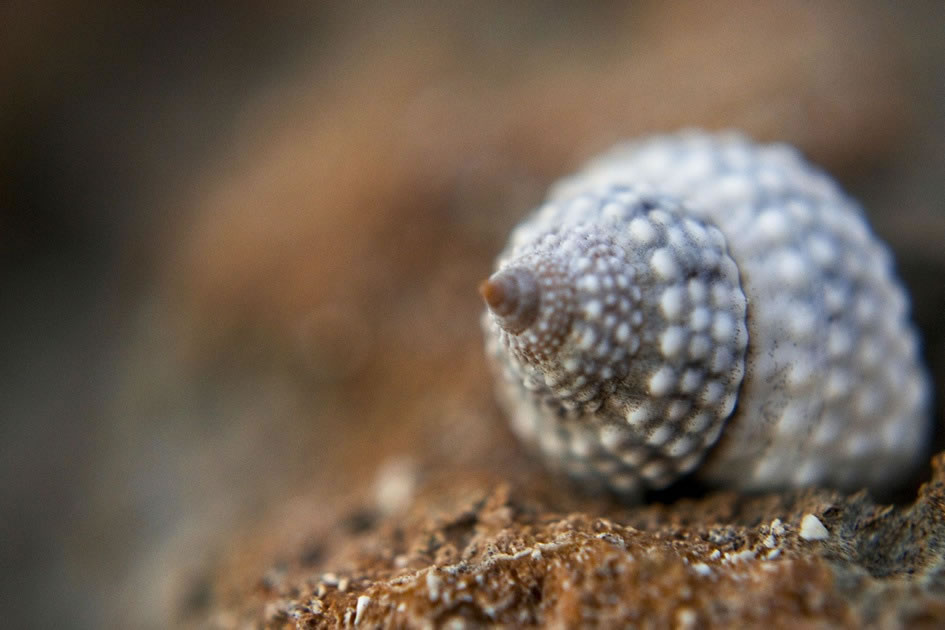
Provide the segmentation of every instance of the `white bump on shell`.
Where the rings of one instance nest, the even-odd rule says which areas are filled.
[[[795,251],[787,251],[782,254],[778,260],[777,265],[777,276],[788,285],[792,287],[798,287],[807,281],[807,266],[799,254]]]
[[[701,304],[705,302],[707,298],[707,290],[704,282],[697,279],[691,279],[687,285],[689,298],[693,304]]]
[[[790,228],[784,213],[776,209],[770,209],[763,212],[757,219],[757,227],[760,235],[768,245],[777,244],[787,239],[790,233]]]
[[[635,475],[624,472],[613,476],[610,479],[610,483],[617,493],[631,493],[639,488],[640,484],[639,480]]]
[[[711,343],[708,337],[701,334],[697,334],[692,337],[689,347],[689,357],[693,360],[699,360],[705,358],[709,353],[711,349]]]
[[[710,405],[714,404],[720,401],[725,389],[722,384],[716,381],[710,381],[704,386],[702,399],[703,398],[704,402]]]
[[[679,273],[678,265],[671,251],[667,248],[661,248],[654,251],[650,259],[650,264],[655,274],[662,279],[668,281],[675,280]]]
[[[662,355],[667,358],[672,358],[678,356],[683,349],[687,341],[685,329],[679,326],[673,326],[665,330],[662,335],[660,347]]]
[[[707,244],[708,238],[708,234],[704,227],[692,220],[688,219],[684,221],[685,229],[690,238],[699,246],[703,247]]]
[[[729,340],[733,338],[735,334],[735,323],[731,316],[724,312],[719,312],[715,314],[712,326],[712,338],[721,343]]]
[[[710,309],[703,307],[698,307],[691,312],[689,326],[693,331],[700,332],[706,330],[709,326],[712,320],[712,315]]]
[[[692,417],[689,422],[685,426],[685,430],[690,433],[697,434],[702,433],[711,423],[711,416],[706,412],[702,412]]]
[[[650,412],[649,405],[643,403],[627,413],[626,418],[627,423],[633,426],[641,426],[647,423],[650,418]]]
[[[675,385],[676,375],[672,368],[668,366],[663,366],[650,377],[649,386],[649,391],[651,395],[661,397],[671,392]]]
[[[621,322],[617,327],[615,334],[615,336],[618,342],[625,343],[628,339],[630,335],[630,328],[627,322]]]
[[[610,452],[615,452],[619,450],[623,444],[624,438],[624,434],[614,426],[606,426],[601,429],[600,436],[601,445]]]
[[[796,433],[804,429],[807,423],[806,409],[800,400],[788,404],[787,408],[782,412],[781,419],[777,427],[778,432],[783,433]]]
[[[580,339],[579,344],[579,348],[586,350],[590,349],[596,342],[597,338],[595,330],[592,328],[586,328],[583,333]]]
[[[649,451],[645,448],[640,447],[636,448],[630,448],[620,454],[619,459],[625,464],[633,469],[637,468],[649,458]]]
[[[811,308],[804,306],[799,306],[793,309],[791,318],[788,322],[788,326],[791,337],[798,341],[807,341],[812,338],[816,330],[817,320],[815,313]]]
[[[683,288],[679,286],[671,286],[664,291],[660,298],[660,307],[664,315],[668,320],[673,321],[679,320],[684,315],[685,301],[685,292]]]
[[[642,467],[641,472],[642,476],[653,482],[657,482],[666,476],[669,471],[666,463],[660,460],[654,460]]]
[[[696,369],[687,369],[684,374],[680,382],[680,390],[684,393],[691,393],[697,390],[702,383],[702,375],[700,371]]]
[[[677,458],[685,455],[691,452],[698,444],[697,440],[690,436],[683,436],[668,447],[665,451],[670,457]]]
[[[673,427],[669,425],[665,424],[659,427],[647,437],[646,441],[649,446],[658,447],[666,443],[674,433]]]
[[[632,220],[629,225],[629,232],[632,238],[640,244],[647,245],[652,244],[657,238],[657,232],[650,222],[646,219],[639,217]]]
[[[584,310],[586,314],[589,319],[598,319],[601,317],[603,310],[603,306],[599,300],[591,300],[585,304]]]
[[[595,293],[600,290],[600,282],[597,276],[593,274],[588,274],[581,278],[578,283],[578,287],[590,293]]]

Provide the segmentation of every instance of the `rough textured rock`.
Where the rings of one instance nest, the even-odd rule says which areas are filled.
[[[394,512],[379,517],[379,503],[364,505],[345,517],[323,518],[314,530],[308,518],[282,524],[305,530],[307,538],[265,571],[250,551],[217,566],[215,576],[197,585],[190,622],[209,627],[470,627],[487,625],[569,627],[729,627],[733,625],[780,627],[933,627],[945,621],[945,454],[933,459],[933,475],[909,506],[878,505],[864,493],[847,496],[827,491],[809,490],[786,495],[744,496],[722,493],[629,509],[602,502],[561,497],[540,475],[528,473],[510,482],[491,474],[449,476],[428,482],[407,504],[385,506]],[[803,519],[818,519],[829,533],[824,540],[806,540],[798,535]]]

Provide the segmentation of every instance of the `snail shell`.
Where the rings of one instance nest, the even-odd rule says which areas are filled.
[[[589,485],[632,497],[644,490],[662,488],[690,472],[708,484],[749,490],[822,484],[845,488],[890,486],[911,472],[928,439],[928,381],[919,359],[905,292],[893,274],[891,255],[871,232],[858,206],[829,178],[785,145],[758,146],[740,135],[686,132],[619,146],[553,187],[546,202],[514,230],[492,276],[479,287],[487,306],[482,322],[499,400],[519,437],[540,452],[549,465]]]

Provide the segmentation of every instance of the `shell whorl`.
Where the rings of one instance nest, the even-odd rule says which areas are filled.
[[[752,489],[820,483],[842,486],[883,485],[905,474],[927,437],[925,374],[917,360],[915,336],[907,320],[904,292],[894,280],[887,251],[869,232],[859,211],[830,180],[786,148],[757,146],[740,137],[690,133],[652,139],[617,149],[556,186],[546,203],[515,229],[493,275],[479,287],[488,308],[482,321],[500,400],[519,436],[543,454],[547,463],[590,485],[632,496],[647,488],[663,488],[691,470],[710,483]]]

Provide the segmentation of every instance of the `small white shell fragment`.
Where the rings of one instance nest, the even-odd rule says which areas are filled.
[[[440,595],[440,589],[442,585],[442,579],[431,570],[426,574],[426,585],[428,592],[429,601],[434,602],[438,600]]]
[[[749,561],[755,559],[756,555],[755,551],[751,549],[747,549],[739,552],[724,555],[723,562],[730,563],[740,563]]]
[[[412,497],[417,483],[417,473],[415,463],[408,458],[396,457],[384,461],[379,468],[375,476],[373,491],[375,503],[382,514],[392,514],[405,508]]]
[[[372,600],[369,596],[363,595],[358,597],[356,604],[356,609],[354,621],[354,624],[357,625],[361,622],[364,612]]]
[[[800,526],[799,533],[800,538],[810,541],[821,540],[826,540],[829,536],[829,532],[818,518],[812,514],[806,514],[802,519]]]
[[[686,608],[682,608],[677,611],[675,621],[676,619],[676,626],[682,630],[688,630],[697,627],[698,617],[692,609]]]
[[[330,572],[322,574],[321,578],[321,582],[328,586],[337,586],[339,581],[337,575]]]
[[[661,489],[688,472],[707,484],[752,491],[821,484],[849,489],[892,486],[907,478],[924,453],[931,432],[928,377],[918,357],[916,333],[906,311],[907,298],[885,245],[871,234],[860,207],[823,173],[784,145],[759,145],[735,133],[714,134],[689,131],[622,144],[555,185],[543,206],[515,228],[492,276],[479,287],[487,306],[482,322],[498,398],[518,436],[542,455],[549,466],[595,488],[602,486],[631,501],[646,489]]]

